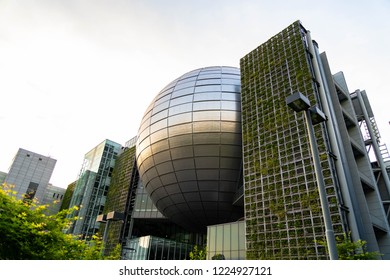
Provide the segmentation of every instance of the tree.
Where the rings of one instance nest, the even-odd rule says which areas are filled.
[[[191,260],[206,260],[207,252],[207,248],[206,246],[202,247],[202,246],[195,245],[193,248],[193,250],[189,253],[190,259]]]
[[[367,242],[363,240],[352,241],[350,233],[346,234],[344,233],[342,237],[336,236],[336,244],[338,255],[338,260],[375,260],[380,258],[381,254],[375,251],[373,252],[367,252]],[[327,242],[322,241],[318,241],[318,245],[319,244],[325,247],[328,252]]]
[[[354,242],[351,241],[351,239],[350,234],[344,234],[343,238],[336,238],[337,242],[337,248],[340,261],[341,260],[371,260],[378,259],[381,255],[377,252],[368,252],[367,250],[366,241],[362,240],[358,240]]]
[[[225,260],[225,256],[224,255],[219,253],[219,254],[214,255],[212,258],[212,260]]]
[[[10,185],[4,184],[0,186],[0,259],[27,260],[74,260],[91,259],[89,260],[103,259],[102,254],[103,243],[101,237],[95,236],[89,241],[81,240],[74,236],[64,233],[66,228],[70,225],[71,220],[67,219],[67,215],[73,211],[77,210],[77,208],[65,209],[54,215],[45,215],[48,205],[39,205],[33,200],[24,199],[20,200],[16,198],[16,193]]]

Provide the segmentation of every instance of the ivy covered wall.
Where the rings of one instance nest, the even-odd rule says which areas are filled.
[[[133,175],[135,163],[135,146],[127,148],[117,157],[113,171],[110,185],[104,210],[104,214],[114,211],[122,213],[126,213],[126,208],[128,201],[129,191],[131,191],[131,180]],[[106,246],[107,252],[114,248],[117,244],[121,242],[121,233],[123,229],[124,223],[123,221],[111,221],[108,230],[108,237]],[[105,225],[100,227],[100,231],[103,235]]]
[[[307,50],[306,31],[298,20],[248,54],[240,60],[241,76],[244,189],[247,249],[247,259],[327,259],[326,249],[318,241],[325,241],[325,231],[315,174],[303,113],[295,113],[286,104],[285,99],[289,95],[299,91],[306,95],[312,104],[319,103],[316,97],[317,85],[311,70],[311,56]],[[342,235],[343,230],[332,173],[325,143],[325,132],[322,125],[316,125],[315,130],[323,172],[335,233]]]

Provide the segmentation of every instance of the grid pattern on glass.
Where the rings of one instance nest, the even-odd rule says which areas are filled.
[[[80,207],[79,211],[73,212],[69,215],[69,218],[77,217],[70,229],[69,232],[76,235],[82,235],[87,238],[95,234],[99,228],[99,223],[95,221],[97,216],[103,213],[103,211],[111,180],[112,173],[116,158],[122,145],[106,139],[85,155],[83,166],[76,184],[74,193],[70,203],[70,207],[76,206]]]
[[[285,97],[296,91],[305,92],[313,104],[318,102],[315,95],[316,87],[310,67],[310,57],[307,53],[305,31],[298,22],[296,22],[241,59],[243,143],[243,155],[244,187],[247,246],[247,259],[327,259],[326,249],[318,244],[317,240],[325,240],[325,233],[314,170],[303,118],[303,114],[293,114],[285,104]],[[340,235],[343,231],[340,212],[337,205],[337,197],[326,151],[322,126],[315,127],[319,150],[335,232]]]
[[[14,158],[8,173],[5,177],[4,181],[9,184],[13,185],[19,199],[23,199],[25,195],[30,187],[30,181],[39,185],[35,190],[35,187],[31,189],[31,194],[35,195],[30,197],[35,198],[42,203],[44,199],[46,188],[48,184],[56,163],[55,159],[38,154],[24,149],[20,148]]]
[[[245,238],[245,221],[236,222],[216,225],[208,226],[207,229],[207,259],[210,260],[214,259],[233,260],[241,260],[245,259],[246,255]]]
[[[137,163],[142,181],[156,206],[165,216],[186,227],[204,227],[210,224],[232,221],[243,215],[235,211],[232,205],[232,199],[239,185],[241,158],[241,131],[240,76],[239,69],[232,67],[208,67],[189,72],[172,82],[158,94],[144,114],[139,130],[137,144]]]
[[[179,242],[158,237],[152,236],[144,236],[142,237],[136,238],[128,240],[124,250],[122,258],[130,260],[182,260],[189,259],[189,254],[193,247],[193,245],[186,243]]]

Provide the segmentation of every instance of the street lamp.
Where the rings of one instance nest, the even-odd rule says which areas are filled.
[[[322,211],[325,224],[326,236],[328,248],[331,260],[337,260],[338,256],[335,237],[331,220],[331,217],[325,188],[317,145],[316,143],[313,125],[326,121],[326,117],[324,113],[316,106],[311,107],[308,98],[300,92],[296,92],[286,98],[286,104],[295,111],[298,112],[305,111],[305,116],[306,124],[309,135],[309,141],[314,163],[314,166],[317,182]]]

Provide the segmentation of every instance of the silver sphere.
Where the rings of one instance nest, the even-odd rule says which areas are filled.
[[[199,229],[204,230],[207,225],[229,222],[236,220],[242,216],[241,211],[233,205],[234,196],[241,185],[240,170],[242,158],[241,129],[240,69],[232,67],[206,67],[186,73],[166,86],[153,100],[144,115],[139,129],[136,147],[137,166],[143,184],[159,211],[174,222],[188,229]]]

